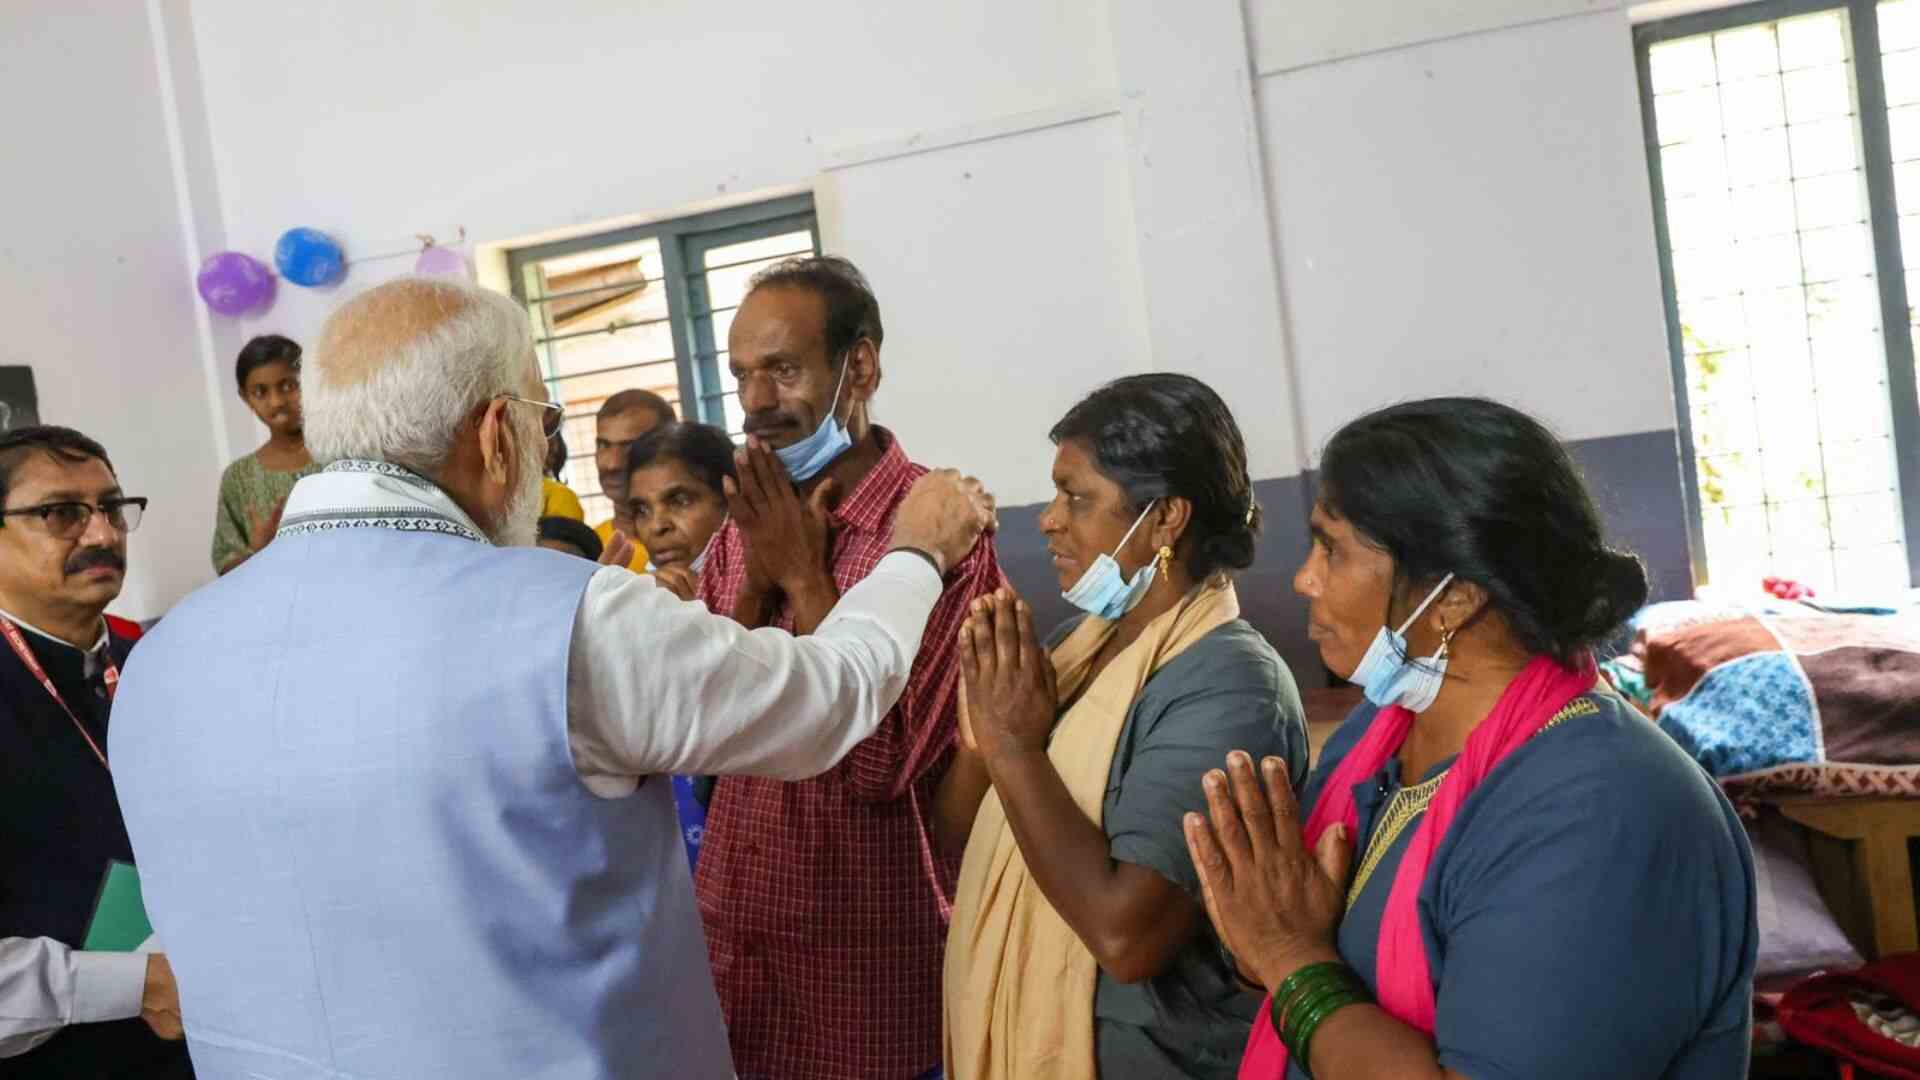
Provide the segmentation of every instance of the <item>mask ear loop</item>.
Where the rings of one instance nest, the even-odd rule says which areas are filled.
[[[1449,572],[1396,631],[1397,635],[1404,636],[1406,632],[1419,617],[1439,598],[1454,579],[1455,575]]]
[[[1125,547],[1157,502],[1157,498],[1150,501],[1113,551],[1109,553],[1110,557],[1117,557],[1118,552]]]
[[[839,395],[844,386],[845,377],[850,366],[851,348],[842,357],[842,369],[836,382],[836,388],[829,407],[828,418],[837,421],[837,409]]]

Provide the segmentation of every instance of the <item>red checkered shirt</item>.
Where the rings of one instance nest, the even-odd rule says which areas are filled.
[[[903,695],[878,728],[829,773],[801,783],[731,777],[717,781],[709,810],[695,879],[712,965],[739,1076],[807,1080],[911,1080],[941,1063],[943,950],[959,862],[936,854],[931,833],[934,797],[956,739],[957,630],[971,601],[1004,583],[990,541],[983,540],[950,574],[930,619]],[[893,515],[914,481],[928,470],[910,462],[890,432],[875,429],[885,448],[881,460],[834,509],[833,577],[842,593],[870,574],[889,547]],[[730,613],[745,574],[744,539],[731,523],[719,533],[701,577],[700,596],[715,612]],[[791,610],[782,612],[776,625],[791,629]]]

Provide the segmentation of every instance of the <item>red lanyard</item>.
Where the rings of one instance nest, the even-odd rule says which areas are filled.
[[[0,618],[0,635],[4,635],[13,650],[53,699],[67,715],[101,764],[110,771],[107,759],[98,744],[63,698],[29,647],[21,631],[11,620]],[[106,660],[104,680],[110,701],[117,688],[119,673],[109,654]]]

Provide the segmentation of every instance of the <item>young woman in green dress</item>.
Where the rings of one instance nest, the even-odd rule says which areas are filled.
[[[218,574],[230,572],[272,541],[286,500],[297,480],[318,470],[304,443],[300,391],[300,345],[278,334],[253,337],[240,352],[235,370],[239,394],[270,432],[268,440],[259,449],[232,463],[222,476],[211,558]]]

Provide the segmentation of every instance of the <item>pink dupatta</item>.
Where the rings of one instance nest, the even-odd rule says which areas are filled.
[[[1394,878],[1379,930],[1375,981],[1380,1006],[1391,1015],[1431,1036],[1435,1026],[1436,1005],[1433,982],[1417,909],[1418,896],[1435,851],[1467,797],[1508,754],[1528,740],[1576,698],[1592,689],[1598,672],[1591,656],[1583,656],[1572,670],[1538,656],[1510,684],[1490,714],[1473,731],[1410,840]],[[1380,710],[1361,739],[1328,779],[1306,823],[1304,835],[1310,851],[1327,828],[1339,821],[1347,826],[1349,836],[1358,836],[1357,813],[1351,789],[1375,775],[1404,742],[1416,716],[1398,705]],[[1270,996],[1262,1002],[1242,1058],[1239,1080],[1280,1080],[1285,1076],[1289,1053],[1272,1026]]]

